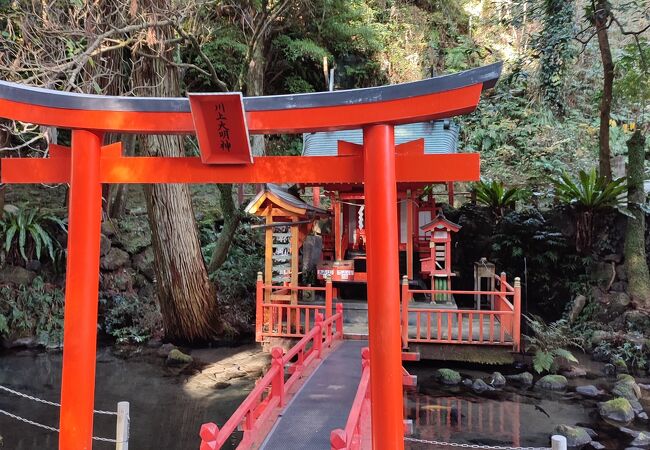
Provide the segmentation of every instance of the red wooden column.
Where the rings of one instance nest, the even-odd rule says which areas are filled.
[[[364,128],[364,179],[367,246],[368,306],[370,358],[372,436],[373,450],[402,450],[404,446],[400,313],[399,289],[397,200],[396,187],[394,129],[389,125],[373,125]]]
[[[64,338],[59,447],[60,450],[90,450],[92,446],[96,353],[100,245],[101,211],[102,195],[99,175],[102,134],[81,130],[73,130],[72,137],[69,221],[64,322]]]

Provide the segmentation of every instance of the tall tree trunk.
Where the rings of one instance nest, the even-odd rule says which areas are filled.
[[[234,238],[243,214],[241,210],[236,207],[233,198],[232,184],[220,184],[218,186],[220,193],[220,203],[224,222],[215,247],[211,256],[208,267],[209,272],[212,273],[219,269],[226,260],[231,244]]]
[[[126,210],[127,197],[129,188],[129,184],[111,184],[106,194],[105,207],[105,213],[110,218],[121,218],[124,214]],[[135,135],[131,134],[123,134],[122,139],[124,156],[133,156],[135,153],[135,146],[136,142]]]
[[[220,205],[224,219],[224,223],[216,244],[211,255],[208,269],[211,274],[225,262],[231,245],[243,215],[242,211],[235,205],[232,193],[232,185],[219,185],[220,197]],[[247,96],[264,95],[264,79],[266,64],[264,40],[262,36],[251,52],[251,58],[245,76],[246,80],[245,91]],[[265,152],[265,135],[252,135],[251,140],[251,148],[254,156],[263,156]],[[242,88],[240,79],[240,89]]]
[[[628,150],[628,197],[629,209],[634,217],[628,217],[625,239],[625,262],[628,279],[628,292],[635,303],[639,306],[646,309],[650,309],[650,274],[646,258],[645,243],[645,214],[640,205],[645,204],[644,175],[645,147],[645,138],[638,129],[627,142]]]
[[[94,83],[104,95],[123,96],[128,90],[127,64],[125,62],[125,48],[117,48],[103,53],[98,57],[93,58],[93,65],[89,64],[84,72],[90,80],[94,78]],[[86,7],[90,9],[89,18],[85,25],[89,35],[97,35],[109,31],[112,27],[119,28],[127,25],[127,4],[108,0],[97,0],[87,3]],[[103,186],[103,207],[105,215],[110,218],[119,218],[124,214],[128,189],[129,184],[109,184]],[[110,133],[105,136],[104,144],[110,144],[122,140],[126,157],[134,153],[135,136]]]
[[[208,276],[201,250],[198,232],[188,186],[176,184],[145,185],[145,194],[152,235],[157,292],[166,336],[171,339],[194,342],[212,339],[222,331],[222,323],[219,317],[216,292]],[[140,94],[159,97],[178,97],[181,93],[179,75],[176,67],[171,67],[159,58],[144,57],[135,67],[134,78]],[[184,156],[182,137],[175,136],[147,135],[140,138],[142,150],[150,155],[175,157]],[[168,60],[174,60],[174,48],[165,43],[174,37],[171,27],[150,30],[147,53],[161,52]],[[147,0],[140,3],[148,14],[158,10],[167,10],[164,0]]]
[[[247,96],[258,96],[264,94],[264,79],[266,63],[264,48],[264,37],[260,37],[260,39],[253,49],[246,76],[246,88],[245,92]],[[251,139],[252,147],[253,156],[263,156],[265,153],[265,140],[264,135],[253,135]]]
[[[595,15],[595,24],[597,28],[597,33],[603,70],[603,90],[600,108],[599,151],[599,165],[600,175],[605,177],[608,181],[612,179],[610,143],[610,117],[613,91],[614,71],[614,67],[608,34],[608,23],[610,16],[609,7],[606,0],[598,0]]]

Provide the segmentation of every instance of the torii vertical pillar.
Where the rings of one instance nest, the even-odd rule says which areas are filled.
[[[72,135],[70,192],[69,207],[69,225],[64,318],[63,362],[61,398],[59,450],[90,450],[92,446],[93,416],[95,381],[100,243],[102,195],[100,177],[100,158],[102,134],[83,130],[73,130]]]
[[[390,125],[372,125],[364,129],[363,136],[366,230],[367,245],[368,311],[370,358],[371,410],[372,424],[372,450],[404,450],[403,402],[399,286],[397,197],[396,189],[394,127]]]

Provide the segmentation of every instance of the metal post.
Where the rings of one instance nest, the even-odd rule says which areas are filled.
[[[117,406],[116,442],[116,450],[128,450],[129,430],[130,419],[129,408],[129,402],[119,402]]]
[[[402,348],[404,349],[408,348],[409,314],[408,309],[410,300],[409,285],[409,281],[408,276],[404,275],[402,279],[402,283],[401,286],[402,290],[401,299],[401,321],[402,343]]]
[[[513,335],[514,349],[516,352],[520,352],[521,332],[521,281],[519,277],[516,277],[514,283],[514,296],[513,305],[514,309],[513,326]]]
[[[64,317],[63,366],[62,373],[59,450],[90,450],[92,446],[93,416],[95,381],[97,324],[99,273],[101,213],[102,197],[100,178],[100,156],[102,141],[102,134],[82,130],[73,130],[72,135],[69,222],[67,256],[66,285]]]
[[[566,437],[558,435],[553,435],[551,438],[551,442],[552,450],[567,450],[567,442]]]
[[[338,316],[336,322],[336,326],[338,337],[339,339],[343,339],[344,334],[343,333],[343,307],[342,303],[337,303],[336,306],[336,313]]]
[[[263,279],[262,272],[257,272],[256,291],[256,342],[261,342],[262,338],[264,315],[263,305],[264,293],[264,283]]]
[[[332,284],[331,277],[328,276],[326,280],[325,303],[325,318],[328,319],[332,316],[332,303],[333,299],[332,290]],[[332,325],[333,324],[329,323],[326,328],[326,341],[329,346],[331,344],[332,332]]]
[[[401,345],[399,284],[397,200],[396,187],[394,130],[392,125],[373,125],[364,128],[364,180],[367,244],[368,308],[370,359],[372,439],[373,450],[403,450],[404,444]]]

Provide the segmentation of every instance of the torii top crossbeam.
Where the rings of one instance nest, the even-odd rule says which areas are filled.
[[[66,93],[0,81],[0,117],[47,126],[72,129],[72,149],[51,146],[49,158],[2,158],[0,178],[3,183],[70,183],[69,229],[66,280],[63,364],[59,448],[63,450],[90,450],[92,443],[100,235],[101,219],[102,183],[364,183],[366,202],[370,357],[373,448],[377,450],[403,450],[401,346],[399,301],[398,241],[396,183],[475,180],[479,177],[479,158],[477,154],[425,155],[418,140],[395,147],[393,125],[444,118],[469,113],[477,107],[482,90],[494,86],[500,74],[501,63],[464,72],[400,85],[322,93],[244,98],[243,109],[249,132],[255,134],[292,133],[363,128],[364,144],[346,155],[323,157],[257,157],[247,164],[203,164],[199,158],[123,157],[119,145],[102,146],[104,133],[192,134],[199,132],[187,98],[129,98]]]

